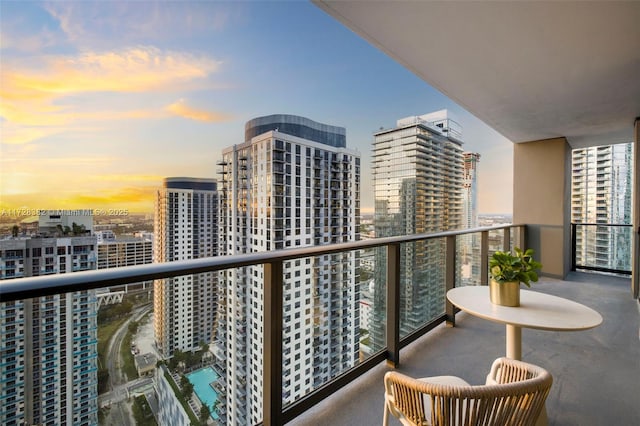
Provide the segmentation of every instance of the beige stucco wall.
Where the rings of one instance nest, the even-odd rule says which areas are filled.
[[[570,191],[569,182],[570,160],[570,148],[565,138],[558,138],[514,144],[514,194],[513,219],[514,223],[524,223],[528,225],[526,246],[535,250],[535,256],[543,265],[542,271],[544,275],[562,278],[569,272],[571,264],[570,227]]]

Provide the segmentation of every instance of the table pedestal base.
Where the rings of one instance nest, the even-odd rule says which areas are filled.
[[[522,331],[521,327],[514,325],[510,324],[506,324],[506,357],[517,360],[522,360]]]

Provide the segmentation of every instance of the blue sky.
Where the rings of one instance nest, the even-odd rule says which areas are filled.
[[[373,131],[394,126],[396,119],[448,108],[464,127],[465,150],[481,153],[479,210],[484,213],[509,213],[512,208],[512,144],[312,4],[304,2],[52,2],[4,2],[0,3],[0,116],[0,208],[127,208],[133,211],[153,211],[153,193],[165,176],[214,177],[221,149],[243,141],[244,123],[253,117],[277,113],[295,114],[347,129],[347,145],[362,152],[364,182],[370,182],[370,155]],[[372,189],[362,186],[362,205],[365,213],[373,207]]]

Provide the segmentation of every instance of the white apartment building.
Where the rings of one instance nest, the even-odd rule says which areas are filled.
[[[97,361],[97,306],[95,291],[92,290],[0,303],[0,384],[0,425],[44,424],[69,425],[96,425],[98,404]],[[75,237],[25,237],[0,240],[0,280],[12,279],[49,274],[68,273],[84,270],[96,269],[96,236],[79,236]]]
[[[374,181],[375,213],[375,236],[382,237],[437,232],[462,228],[463,208],[462,198],[463,177],[462,129],[446,109],[432,113],[400,119],[394,128],[375,133],[372,163]],[[401,250],[400,303],[400,326],[402,335],[408,334],[445,309],[444,264],[445,243],[442,238],[402,246]],[[384,250],[376,249],[374,305],[370,331],[372,348],[377,349],[385,345],[384,319],[386,315],[386,255]]]
[[[110,230],[104,230],[95,232],[97,239],[97,265],[98,269],[116,268],[121,267],[153,263],[153,239],[149,236],[142,237],[128,236],[117,236]],[[153,281],[142,282],[109,287],[111,291],[116,291],[145,290],[152,287]]]
[[[215,179],[172,177],[164,179],[163,187],[157,191],[156,208],[154,227],[155,231],[155,262],[168,262],[214,256],[218,255],[218,227],[217,218],[218,200],[217,185]],[[154,284],[154,328],[156,345],[161,354],[166,357],[172,356],[175,350],[187,351],[199,350],[202,343],[210,343],[213,337],[215,316],[217,305],[217,273],[202,273],[200,274],[157,280]]]
[[[595,224],[610,225],[631,224],[632,188],[632,173],[633,143],[626,143],[577,149],[572,151],[572,179],[571,220],[576,223],[589,223],[593,225],[580,225],[576,227],[576,262],[585,266],[614,269],[631,270],[631,227],[592,226]]]
[[[360,193],[360,155],[346,148],[346,132],[344,128],[327,125],[294,115],[272,115],[251,120],[245,124],[245,143],[225,149],[220,164],[220,228],[221,254],[228,255],[355,241],[359,239]],[[289,261],[284,263],[283,316],[283,402],[287,404],[299,398],[355,364],[359,351],[359,299],[358,254],[354,252]],[[218,386],[221,390],[217,410],[220,418],[228,424],[255,424],[262,421],[263,359],[263,267],[252,266],[225,271],[220,278],[222,310],[214,349],[217,369],[221,376]]]
[[[98,269],[114,268],[128,266],[144,264],[148,264],[153,262],[153,242],[149,239],[130,236],[121,236],[108,240],[99,240],[97,244],[98,252]]]

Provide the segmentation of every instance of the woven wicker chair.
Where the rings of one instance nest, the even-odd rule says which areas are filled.
[[[499,358],[493,363],[485,385],[473,386],[454,376],[441,376],[429,378],[415,379],[397,372],[388,372],[385,376],[385,408],[383,425],[387,426],[389,413],[398,418],[403,425],[464,426],[505,426],[509,425],[518,426],[534,425],[543,408],[552,383],[552,377],[547,371],[537,366],[508,358]]]

